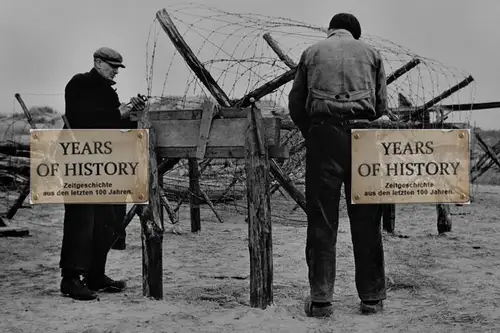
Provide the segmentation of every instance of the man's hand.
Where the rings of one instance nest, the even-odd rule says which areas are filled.
[[[138,97],[132,97],[129,103],[122,103],[119,107],[122,119],[128,118],[131,117],[135,119],[140,115],[137,114],[144,110],[146,103],[142,98]]]
[[[132,107],[131,111],[143,111],[146,105],[145,101],[142,98],[138,97],[131,97],[129,105],[130,103]]]

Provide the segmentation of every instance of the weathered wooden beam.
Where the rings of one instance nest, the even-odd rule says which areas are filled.
[[[261,133],[263,133],[262,127],[263,127],[261,115],[258,110],[253,109],[248,114],[248,124],[246,150],[246,175],[248,214],[248,225],[249,235],[248,239],[250,258],[250,306],[264,309],[273,303],[273,268],[272,245],[272,236],[271,213],[269,191],[269,161],[265,149],[263,156],[259,153],[256,127],[261,127]],[[265,138],[260,138],[263,142]]]
[[[418,117],[422,115],[430,108],[449,96],[470,84],[474,79],[471,75],[454,86],[448,89],[423,105],[419,107],[410,115],[410,119],[414,117]]]
[[[20,208],[21,208],[24,201],[27,197],[29,195],[30,189],[30,183],[28,180],[28,183],[21,188],[21,192],[19,196],[14,203],[7,212],[5,216],[5,218],[9,219],[9,220],[13,218],[18,210]]]
[[[191,231],[192,232],[197,232],[201,230],[200,199],[200,187],[199,180],[200,176],[198,163],[195,158],[188,159],[189,177],[190,204]]]
[[[261,86],[250,92],[240,99],[233,105],[243,108],[249,106],[251,103],[251,99],[253,98],[256,100],[258,100],[279,88],[287,83],[291,81],[295,78],[296,68],[293,68],[284,73],[277,77],[265,83]]]
[[[472,177],[471,182],[473,182],[480,177],[486,172],[494,165],[495,165],[495,161],[490,158],[490,154],[488,152],[484,152],[484,153],[477,162],[471,169],[471,173]],[[493,154],[498,157],[500,153],[500,140],[499,142],[493,146],[492,150]]]
[[[263,36],[264,39],[279,58],[286,65],[291,69],[296,67],[297,65],[288,55],[284,53],[279,44],[270,34],[271,33],[265,33]]]
[[[492,161],[494,161],[497,166],[500,167],[500,161],[496,154],[492,151],[492,150],[484,141],[479,134],[479,133],[476,132],[475,135],[476,139],[477,139],[480,146],[484,151],[488,154]]]
[[[216,210],[214,205],[207,194],[202,190],[200,188],[200,193],[204,200],[208,205],[220,223],[221,223],[225,222],[223,220]]]
[[[156,121],[152,123],[157,133],[157,147],[169,147],[173,148],[178,147],[198,147],[201,124],[202,120],[169,120],[167,121]],[[210,131],[207,133],[208,142],[205,147],[205,152],[211,147],[224,146],[228,147],[237,146],[244,147],[245,138],[244,134],[246,123],[246,119],[240,118],[235,118],[231,119],[214,119],[211,123]],[[266,133],[266,139],[269,146],[279,145],[280,118],[264,118],[264,129]]]
[[[500,108],[500,102],[487,102],[483,103],[475,103],[457,104],[453,104],[441,105],[442,108],[454,111],[465,111],[478,110],[491,109]]]
[[[37,129],[37,127],[33,120],[29,111],[21,97],[19,93],[16,93],[15,96],[21,106],[22,109],[31,128],[32,129]]]
[[[276,54],[280,60],[291,69],[295,68],[297,65],[294,60],[289,57],[282,49],[279,44],[269,33],[265,33],[263,36],[264,39]],[[415,58],[410,61],[389,75],[387,78],[386,84],[388,85],[395,81],[395,80],[411,70],[417,66],[422,61],[418,58]]]
[[[170,204],[168,200],[167,195],[163,187],[160,187],[160,199],[162,203],[162,205],[165,209],[166,210],[170,220],[172,224],[176,224],[179,220],[176,213]]]
[[[484,152],[473,167],[471,168],[471,172],[479,171],[480,170],[489,162],[491,163],[492,161],[488,153]],[[492,148],[493,153],[497,156],[500,154],[500,141],[498,141]]]
[[[158,171],[159,177],[163,177],[164,173],[165,173],[173,168],[180,160],[179,158],[165,158],[158,166]],[[138,211],[138,205],[134,204],[130,209],[125,218],[122,227],[124,231]]]
[[[244,158],[245,154],[245,150],[244,147],[229,147],[207,147],[205,154],[205,158]],[[183,158],[196,158],[196,147],[158,147],[158,153],[160,157]],[[269,157],[276,158],[288,158],[289,155],[287,147],[275,146],[268,146],[267,149]]]
[[[228,97],[225,93],[219,86],[212,76],[195,55],[182,37],[165,9],[157,11],[156,16],[161,26],[170,38],[176,48],[183,57],[186,62],[191,69],[200,80],[204,84],[220,105],[225,106],[230,106]]]
[[[386,84],[388,85],[390,84],[409,71],[414,68],[419,64],[422,62],[419,58],[415,58],[410,61],[389,75],[386,80]]]
[[[11,227],[4,226],[0,226],[0,237],[24,237],[29,235],[29,231],[27,228]]]
[[[167,109],[162,110],[155,110],[151,111],[150,119],[152,122],[170,120],[198,120],[202,118],[203,109],[187,109],[181,110]],[[230,118],[246,118],[246,113],[240,108],[226,108],[226,107],[219,110],[218,115],[221,118],[227,119]]]
[[[160,192],[158,178],[158,161],[156,149],[156,134],[148,117],[148,110],[146,109],[142,114],[137,127],[149,130],[149,142],[148,146],[149,162],[149,174],[148,178],[149,184],[149,199],[148,204],[138,206],[138,213],[141,224],[142,256],[143,292],[144,296],[156,299],[163,299],[163,244],[164,227],[161,218],[161,211]]]
[[[205,102],[203,110],[202,117],[199,129],[199,135],[197,145],[196,158],[199,159],[205,158],[204,157],[208,140],[213,119],[216,114],[218,110],[218,106],[215,105],[210,102]]]
[[[306,199],[304,194],[294,186],[296,185],[293,182],[285,173],[281,168],[274,160],[270,160],[269,163],[274,166],[270,169],[273,176],[281,185],[298,205],[306,212]]]

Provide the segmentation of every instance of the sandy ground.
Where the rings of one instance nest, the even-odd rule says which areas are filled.
[[[385,235],[386,269],[390,284],[384,313],[371,316],[360,315],[354,282],[354,268],[348,221],[345,217],[341,221],[338,249],[338,278],[336,284],[335,316],[329,319],[307,318],[303,312],[303,298],[308,294],[307,273],[304,257],[305,224],[274,218],[273,234],[274,268],[274,305],[265,310],[249,308],[249,266],[246,223],[242,214],[225,214],[225,224],[218,223],[210,211],[203,211],[202,232],[190,234],[188,208],[181,211],[181,223],[184,234],[165,233],[164,248],[164,299],[159,301],[147,299],[142,296],[140,227],[136,217],[129,228],[128,245],[126,251],[111,251],[108,263],[108,274],[115,278],[126,278],[130,288],[123,294],[102,294],[98,301],[80,302],[61,296],[59,291],[60,275],[58,264],[62,232],[62,206],[50,205],[21,209],[10,224],[30,228],[30,238],[0,238],[0,315],[0,332],[232,332],[500,332],[500,261],[499,188],[483,186],[479,188],[474,204],[464,207],[453,207],[453,231],[445,236],[437,236],[435,206],[397,206],[397,231],[408,238]]]

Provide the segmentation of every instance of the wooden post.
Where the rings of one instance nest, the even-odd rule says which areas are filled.
[[[189,177],[190,206],[191,228],[191,232],[197,232],[201,230],[200,202],[200,187],[199,180],[200,174],[197,159],[193,158],[188,159]]]
[[[395,230],[396,208],[396,204],[385,204],[381,206],[382,210],[382,215],[383,229],[387,231],[388,232],[393,233]]]
[[[161,217],[161,212],[160,193],[158,175],[158,168],[156,148],[156,136],[155,131],[150,122],[147,110],[145,110],[141,116],[138,124],[140,128],[149,129],[149,203],[146,205],[138,205],[138,213],[141,223],[142,255],[143,295],[147,297],[151,297],[155,299],[163,299],[163,276],[162,247],[164,228]]]
[[[264,138],[258,138],[256,133],[264,133],[261,112],[252,106],[252,110],[248,114],[248,127],[245,144],[247,196],[248,210],[248,219],[250,263],[250,306],[264,309],[273,302],[273,292],[272,288],[273,280],[272,234],[269,188],[269,162],[266,148],[261,154],[259,147],[259,142],[266,144]]]
[[[436,205],[437,213],[437,225],[438,233],[441,234],[447,232],[451,232],[452,228],[452,222],[450,210],[450,205],[446,204],[438,204]]]
[[[168,199],[166,202],[162,199],[163,197],[164,192],[162,191],[164,188],[164,174],[160,172],[159,167],[161,163],[161,161],[158,165],[157,169],[158,179],[158,185],[160,201],[160,217],[161,225],[164,226],[165,217],[164,214],[164,209],[169,209],[170,207],[169,208],[165,208],[165,203],[168,207],[169,206]]]

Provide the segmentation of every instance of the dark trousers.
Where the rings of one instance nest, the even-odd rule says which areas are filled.
[[[126,208],[126,204],[116,204],[115,207],[115,212],[117,220],[118,225],[123,222],[127,213]],[[126,229],[121,229],[118,233],[118,237],[117,242],[125,243],[126,239]]]
[[[60,266],[63,276],[80,274],[98,278],[103,276],[105,272],[105,266],[108,253],[112,244],[114,234],[118,225],[124,220],[120,218],[119,213],[122,205],[106,204],[65,204],[64,224]]]
[[[379,210],[381,205],[353,205],[350,200],[351,194],[351,137],[350,130],[341,127],[326,120],[313,120],[307,136],[306,179],[307,218],[308,222],[306,249],[306,259],[309,271],[308,273],[312,302],[329,302],[333,301],[334,286],[336,274],[336,247],[339,216],[339,207],[342,183],[344,183],[355,261],[355,278],[356,286],[360,299],[364,301],[373,301],[386,299],[384,257]]]

